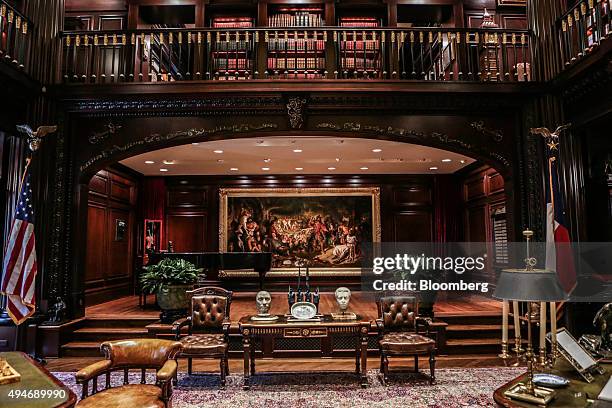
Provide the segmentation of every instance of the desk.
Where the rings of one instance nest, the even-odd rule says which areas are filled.
[[[76,395],[66,386],[53,376],[44,368],[25,354],[20,352],[8,352],[4,353],[0,353],[0,357],[6,359],[11,366],[21,375],[21,380],[15,383],[0,385],[0,407],[25,408],[66,408],[73,407],[76,402]],[[38,390],[60,394],[52,398],[36,398],[33,394],[31,398],[12,398],[8,395],[10,391],[30,391],[34,392]]]
[[[280,316],[278,320],[270,322],[262,321],[252,321],[250,315],[239,320],[239,329],[242,336],[244,359],[244,388],[249,389],[251,377],[255,375],[255,351],[254,340],[259,339],[263,341],[266,338],[278,339],[283,338],[317,338],[321,339],[335,337],[353,337],[355,341],[355,372],[359,377],[359,381],[362,387],[366,387],[368,383],[367,378],[367,345],[370,322],[364,321],[358,316],[356,320],[350,321],[333,320],[330,315],[325,315],[320,322],[288,321],[286,317]]]
[[[592,383],[588,383],[582,379],[579,375],[564,359],[560,358],[551,373],[562,376],[570,380],[570,384],[566,387],[557,389],[556,397],[547,407],[560,407],[567,408],[578,407],[583,408],[587,406],[586,395],[591,399],[595,399],[606,383],[612,372],[612,364],[604,364],[600,365],[607,371],[602,375],[595,375],[595,379]],[[494,400],[500,406],[507,408],[534,408],[539,406],[511,399],[504,396],[504,392],[509,388],[515,384],[526,379],[526,373],[499,388],[494,393]],[[581,393],[580,397],[575,396],[576,393]]]

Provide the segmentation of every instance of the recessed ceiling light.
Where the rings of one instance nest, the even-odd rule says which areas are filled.
[[[374,148],[373,150],[372,148],[372,152],[377,153],[382,152],[382,149],[378,148]]]
[[[222,154],[223,152],[223,150],[218,149],[213,151],[215,154]]]
[[[193,142],[192,145],[195,145],[193,146],[198,145],[200,144],[197,142]]]
[[[293,152],[296,153],[300,153],[304,150],[300,149],[293,149]]]
[[[328,170],[332,171],[337,169],[334,167],[328,167]]]
[[[271,159],[270,158],[266,158],[265,157],[264,162],[267,163],[271,162]]]
[[[438,167],[434,166],[433,166],[428,169],[430,170],[438,170]]]
[[[261,170],[265,171],[269,171],[271,169],[268,167],[262,167]]]
[[[229,171],[237,171],[240,169],[233,167],[229,169],[231,170]]]
[[[440,161],[447,163],[447,162],[451,162],[453,160],[449,159],[443,159]]]
[[[369,168],[365,166],[364,166],[359,169],[361,170],[368,170]]]
[[[337,162],[340,162],[341,159],[339,158],[335,158],[336,163]]]
[[[160,172],[168,172],[168,169],[164,168],[160,168]]]
[[[463,164],[467,161],[466,160],[462,160],[464,159],[460,160],[460,163]]]
[[[217,163],[221,163],[219,164],[224,163],[224,160],[222,159],[217,159]]]
[[[163,160],[163,164],[167,165],[171,165],[175,164],[175,161],[173,160]]]
[[[295,170],[300,171],[304,170],[303,169],[303,167],[296,167]]]
[[[155,162],[151,160],[147,160],[143,163],[148,164],[154,164]]]

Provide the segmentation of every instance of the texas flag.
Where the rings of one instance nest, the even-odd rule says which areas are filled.
[[[565,292],[569,294],[576,286],[576,273],[568,229],[565,218],[565,209],[560,191],[560,187],[558,171],[558,159],[559,149],[558,136],[554,134],[546,138],[546,142],[547,160],[545,165],[546,171],[546,234],[547,249],[546,254],[546,269],[552,270],[556,270],[560,282]]]

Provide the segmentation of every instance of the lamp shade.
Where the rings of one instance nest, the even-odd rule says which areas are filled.
[[[566,300],[568,296],[563,290],[558,280],[557,274],[553,271],[541,269],[528,270],[520,269],[505,269],[500,272],[495,291],[493,296],[498,299],[518,301],[537,302],[554,302]]]

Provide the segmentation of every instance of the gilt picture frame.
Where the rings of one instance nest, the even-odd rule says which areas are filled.
[[[361,255],[360,245],[381,240],[380,203],[380,189],[376,187],[348,187],[344,188],[224,188],[219,190],[219,248],[221,252],[273,252],[273,264],[268,277],[293,277],[298,275],[297,264],[305,262],[310,266],[310,276],[357,277],[361,275]],[[237,277],[258,276],[254,271],[229,271],[220,271],[220,277]]]

